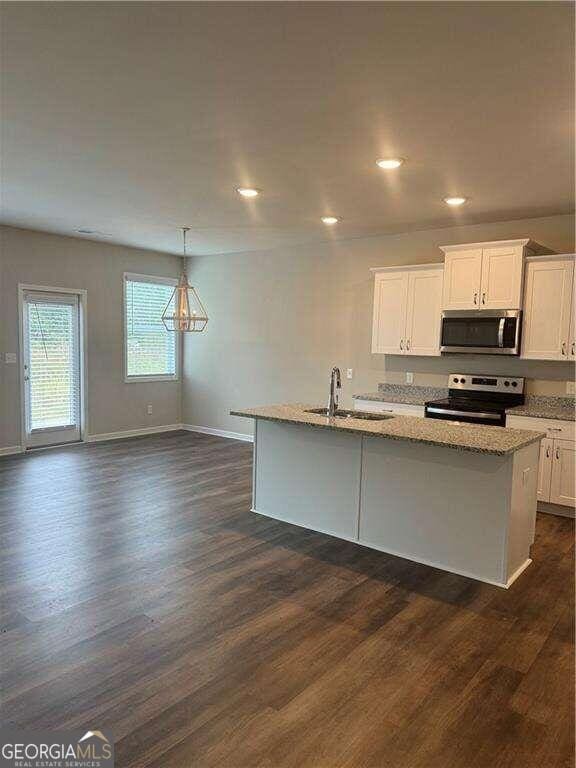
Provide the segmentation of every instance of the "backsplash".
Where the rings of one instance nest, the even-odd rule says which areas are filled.
[[[485,355],[452,355],[435,358],[423,357],[386,356],[385,370],[381,372],[380,380],[389,384],[406,384],[406,371],[414,373],[414,385],[426,387],[446,387],[448,375],[453,372],[472,374],[486,374],[498,376],[518,376],[526,378],[525,389],[526,394],[560,397],[567,396],[566,385],[568,381],[575,381],[575,367],[573,363],[549,361],[523,360],[516,357],[500,357]]]

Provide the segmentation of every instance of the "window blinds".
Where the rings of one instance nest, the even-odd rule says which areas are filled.
[[[161,376],[174,377],[176,373],[176,352],[177,334],[166,330],[161,320],[162,314],[172,295],[175,286],[162,283],[125,278],[125,321],[126,343],[126,377],[138,377]],[[173,312],[173,301],[170,306]]]
[[[57,302],[27,297],[27,319],[29,354],[29,430],[74,426],[79,425],[80,411],[80,391],[78,305],[76,300]]]

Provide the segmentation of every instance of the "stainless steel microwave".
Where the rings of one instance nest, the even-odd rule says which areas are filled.
[[[441,341],[440,349],[442,353],[460,353],[514,355],[519,355],[520,351],[521,325],[521,318],[522,314],[520,310],[502,310],[464,311],[452,310],[442,312]]]

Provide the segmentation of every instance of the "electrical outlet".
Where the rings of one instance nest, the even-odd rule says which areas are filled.
[[[406,372],[406,383],[409,384],[413,384],[414,382],[414,376],[413,372]]]
[[[350,380],[353,379],[353,370],[352,368],[348,368],[346,371],[346,378]]]
[[[567,381],[566,384],[566,393],[572,395],[576,394],[576,383],[573,381]]]
[[[152,404],[148,404],[147,407],[147,413],[148,415],[152,415],[153,413],[153,408]]]
[[[8,364],[15,364],[17,361],[17,357],[16,353],[5,352],[5,363]]]

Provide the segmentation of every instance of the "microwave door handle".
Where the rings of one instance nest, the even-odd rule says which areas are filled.
[[[503,349],[504,343],[504,336],[505,322],[505,318],[501,317],[499,321],[498,336],[498,347]]]

